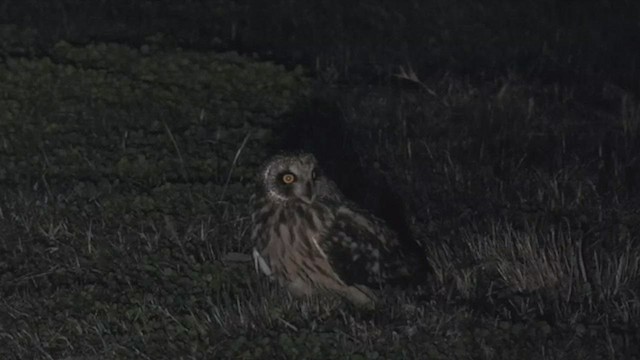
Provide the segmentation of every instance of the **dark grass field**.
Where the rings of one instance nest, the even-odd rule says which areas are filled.
[[[0,8],[0,282],[0,359],[640,359],[640,316],[640,71],[640,7],[631,1],[606,2],[523,1],[516,6],[493,2],[400,1],[395,7],[379,1],[313,2],[89,1],[68,0],[44,5],[40,1],[4,2]],[[254,174],[265,159],[282,150],[313,151],[347,196],[384,219],[404,237],[418,243],[430,265],[421,287],[381,290],[379,307],[365,312],[334,298],[297,299],[257,276],[249,259],[250,197],[255,191]]]

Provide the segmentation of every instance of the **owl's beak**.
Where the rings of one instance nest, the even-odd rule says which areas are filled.
[[[315,195],[313,189],[313,183],[310,181],[306,183],[304,189],[304,197],[310,201],[308,202],[313,202],[315,197]]]

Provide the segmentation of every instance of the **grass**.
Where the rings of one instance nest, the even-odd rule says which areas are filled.
[[[456,19],[489,16],[491,5],[478,5],[474,11],[437,10],[446,31],[432,41],[433,62],[453,71],[424,71],[424,65],[396,67],[384,86],[334,86],[357,71],[362,57],[382,55],[366,46],[353,48],[352,59],[319,66],[321,81],[309,79],[301,69],[285,68],[234,54],[180,49],[171,37],[143,37],[124,25],[125,36],[137,45],[96,42],[77,46],[64,42],[46,45],[45,34],[2,26],[0,81],[0,358],[81,359],[142,358],[342,359],[468,358],[595,359],[638,358],[640,215],[638,208],[640,103],[633,91],[608,81],[549,81],[547,70],[527,72],[528,65],[498,75],[466,76],[464,57],[479,52],[464,37],[470,31],[494,40],[482,61],[510,61],[523,54],[533,54],[528,60],[567,62],[572,51],[537,54],[538,41],[516,45],[499,58],[496,48],[511,43],[486,26],[466,29],[449,26]],[[259,278],[247,258],[250,204],[255,170],[264,159],[282,147],[313,151],[349,197],[377,213],[424,248],[431,267],[421,288],[383,290],[377,311],[360,311],[334,298],[293,299],[285,291]],[[85,36],[84,24],[62,6],[63,37]],[[596,40],[567,25],[553,49],[576,39]],[[575,71],[591,78],[598,56],[585,57]],[[366,11],[393,23],[396,12],[371,5]],[[307,21],[309,38],[321,37],[328,28]],[[252,29],[257,23],[239,24],[238,36],[262,36]],[[349,37],[338,37],[336,51],[350,49]],[[305,23],[306,13],[294,11],[293,27]],[[312,41],[299,51],[314,53]],[[177,4],[184,13],[196,9]],[[252,9],[239,7],[235,15]],[[103,31],[98,20],[93,31]]]
[[[414,235],[427,249],[427,255],[433,268],[432,289],[436,302],[465,304],[480,313],[512,321],[544,320],[554,329],[583,329],[598,323],[602,338],[611,339],[600,345],[607,356],[635,353],[635,348],[622,345],[637,333],[636,327],[627,321],[638,313],[638,199],[634,184],[637,180],[637,132],[629,139],[624,122],[625,96],[618,99],[620,107],[607,115],[575,107],[576,99],[566,97],[570,89],[550,94],[547,88],[529,85],[515,78],[507,78],[477,87],[470,82],[452,78],[436,78],[420,84],[421,92],[368,94],[345,101],[347,123],[354,124],[350,134],[363,164],[380,164],[376,167],[362,168],[366,178],[383,178],[406,201]],[[401,77],[415,81],[421,80],[405,74]]]

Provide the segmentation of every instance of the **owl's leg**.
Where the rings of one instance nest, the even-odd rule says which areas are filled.
[[[287,285],[288,290],[296,297],[302,297],[309,296],[313,295],[313,288],[299,277],[294,280],[289,282]]]
[[[377,301],[377,297],[375,295],[372,290],[362,285],[353,285],[345,288],[341,291],[342,295],[354,304],[355,306],[368,309],[374,309]]]

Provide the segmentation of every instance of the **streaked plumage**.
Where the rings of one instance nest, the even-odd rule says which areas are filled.
[[[252,216],[253,225],[252,236],[255,246],[253,253],[256,268],[289,289],[295,295],[311,295],[317,292],[329,292],[339,294],[359,306],[371,307],[375,302],[375,296],[372,290],[389,281],[409,275],[410,270],[395,233],[377,218],[346,201],[334,183],[321,173],[314,156],[309,153],[284,156],[276,156],[267,163],[261,171],[259,180],[263,193],[256,203],[256,209]]]

